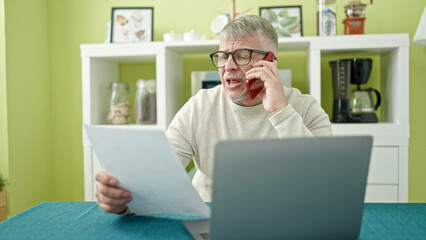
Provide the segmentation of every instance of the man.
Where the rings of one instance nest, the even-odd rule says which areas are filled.
[[[276,60],[270,61],[262,60],[270,51],[276,56],[278,44],[276,31],[269,21],[255,15],[247,15],[236,19],[225,26],[220,35],[220,51],[210,54],[213,64],[219,69],[222,85],[206,90],[201,90],[182,107],[172,121],[167,131],[167,136],[185,167],[193,157],[197,170],[192,183],[204,201],[211,201],[212,187],[213,153],[214,145],[218,140],[231,139],[300,137],[323,136],[331,135],[331,125],[328,116],[312,96],[301,94],[298,89],[284,87],[278,73]],[[100,208],[106,212],[121,214],[129,211],[126,204],[133,198],[128,190],[117,187],[118,180],[102,171],[96,175],[97,183],[96,195]],[[253,100],[249,95],[245,83],[246,79],[250,80],[259,79],[264,83],[264,87]]]

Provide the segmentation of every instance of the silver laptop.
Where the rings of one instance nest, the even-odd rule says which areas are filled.
[[[352,136],[350,137],[329,137],[259,140],[222,141],[217,144],[215,150],[214,176],[211,219],[183,221],[185,226],[194,239],[357,239],[360,232],[365,191],[372,146],[372,136]]]

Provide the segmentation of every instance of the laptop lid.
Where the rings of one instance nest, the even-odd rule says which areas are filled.
[[[326,137],[283,139],[263,140],[245,140],[225,141],[217,143],[215,150],[215,156],[212,210],[212,215],[210,227],[210,239],[323,239],[356,239],[360,231],[365,191],[372,145],[372,136],[352,136],[350,137]]]

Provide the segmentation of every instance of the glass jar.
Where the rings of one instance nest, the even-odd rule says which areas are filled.
[[[129,87],[127,83],[119,82],[113,82],[111,85],[111,92],[110,105],[107,118],[108,122],[114,124],[127,124],[130,122],[131,118],[130,95],[130,91]]]
[[[135,96],[135,116],[137,124],[156,124],[156,80],[145,80],[141,79],[137,81],[137,88]]]
[[[317,14],[317,30],[318,36],[335,36],[336,34],[336,13],[335,0],[317,0],[318,9]]]

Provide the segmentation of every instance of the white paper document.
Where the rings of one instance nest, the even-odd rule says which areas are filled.
[[[133,199],[128,205],[132,211],[139,215],[150,214],[160,214],[165,213],[192,216],[210,217],[210,209],[203,201],[193,186],[190,179],[173,148],[167,138],[163,130],[143,130],[106,126],[96,126],[84,125],[87,134],[100,164],[105,171],[119,180],[119,186],[128,189],[131,193]]]

